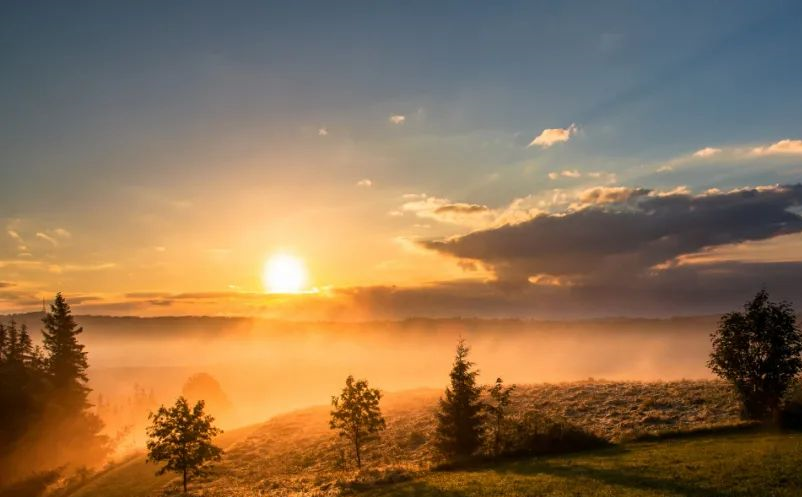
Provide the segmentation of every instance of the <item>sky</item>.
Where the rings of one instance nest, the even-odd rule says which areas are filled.
[[[0,312],[40,310],[42,300],[62,290],[78,311],[96,314],[177,315],[254,315],[292,319],[360,319],[429,316],[541,317],[558,318],[627,315],[672,315],[717,312],[737,306],[764,285],[775,297],[802,300],[802,63],[802,4],[793,1],[615,2],[70,2],[10,1],[0,17],[0,265]],[[303,263],[308,276],[297,294],[273,293],[264,284],[263,267],[278,253]]]

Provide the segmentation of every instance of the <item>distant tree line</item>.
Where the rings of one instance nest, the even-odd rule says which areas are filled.
[[[102,423],[90,410],[87,370],[88,366],[87,354],[77,338],[83,329],[78,326],[64,297],[59,293],[43,318],[42,346],[34,346],[29,330],[25,325],[18,325],[13,319],[0,326],[0,484],[20,476],[40,470],[68,465],[74,468],[92,465],[101,462],[108,452],[108,440],[100,434]]]

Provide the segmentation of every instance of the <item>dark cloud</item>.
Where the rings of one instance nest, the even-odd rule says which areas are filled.
[[[472,214],[486,212],[490,209],[486,206],[477,204],[457,203],[449,204],[439,207],[435,210],[435,214],[445,214],[449,213],[460,214]]]
[[[634,274],[613,279],[572,286],[540,285],[509,285],[503,282],[455,281],[417,287],[371,287],[355,288],[342,292],[350,297],[357,308],[364,309],[370,317],[393,319],[415,316],[438,317],[484,317],[488,318],[529,317],[553,319],[621,316],[664,317],[680,315],[717,314],[737,308],[763,286],[769,290],[773,299],[802,304],[802,263],[730,263],[695,266],[678,266],[654,273]]]
[[[644,275],[656,265],[670,261],[683,254],[695,253],[704,248],[753,240],[762,240],[802,231],[802,218],[788,210],[802,202],[802,184],[779,187],[743,190],[694,196],[687,193],[659,195],[642,190],[619,191],[615,202],[597,200],[609,198],[600,192],[590,196],[598,202],[583,209],[556,215],[541,215],[523,223],[475,232],[448,240],[423,242],[425,247],[463,259],[479,261],[493,268],[501,281],[525,283],[531,276],[543,274],[572,277],[584,283]]]

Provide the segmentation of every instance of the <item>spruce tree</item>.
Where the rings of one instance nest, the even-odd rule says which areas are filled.
[[[89,405],[87,399],[90,390],[87,385],[88,379],[86,372],[88,368],[87,354],[84,350],[84,346],[78,342],[77,337],[83,330],[75,321],[68,304],[60,292],[50,306],[50,311],[43,319],[44,327],[42,331],[43,335],[44,348],[47,354],[47,367],[57,394],[69,409],[82,410]]]
[[[474,364],[467,359],[469,349],[466,345],[464,340],[460,339],[457,346],[455,359],[450,375],[450,387],[446,388],[444,398],[440,399],[437,417],[438,425],[436,431],[436,444],[441,453],[449,457],[466,457],[475,453],[482,443],[483,425],[484,420],[483,405],[480,399],[482,389],[476,385],[476,378],[479,372],[473,369]]]

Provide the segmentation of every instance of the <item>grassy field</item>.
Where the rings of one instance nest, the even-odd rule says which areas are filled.
[[[191,484],[193,495],[237,497],[253,497],[267,495],[279,497],[339,496],[363,485],[371,488],[378,483],[415,479],[415,483],[399,487],[398,492],[415,492],[415,486],[432,478],[446,478],[449,473],[428,473],[438,461],[432,445],[436,406],[441,390],[426,389],[387,394],[381,404],[388,426],[378,442],[370,445],[365,452],[366,471],[355,472],[348,450],[328,427],[329,406],[320,406],[277,416],[244,432],[231,433],[226,441],[226,454],[209,477]],[[708,381],[657,382],[653,383],[586,381],[561,384],[522,385],[516,391],[512,408],[513,416],[533,412],[569,421],[613,442],[633,439],[645,433],[657,433],[733,425],[738,419],[738,406],[731,389],[723,383]],[[77,492],[72,497],[146,497],[177,494],[178,480],[171,476],[153,477],[154,465],[146,466],[140,456],[117,466],[98,476]]]
[[[374,487],[358,493],[363,497],[493,496],[586,497],[618,496],[623,497],[662,497],[675,496],[700,497],[796,497],[802,494],[802,434],[755,434],[709,436],[644,443],[625,444],[619,447],[575,455],[510,461],[478,469],[428,473],[407,482]]]

